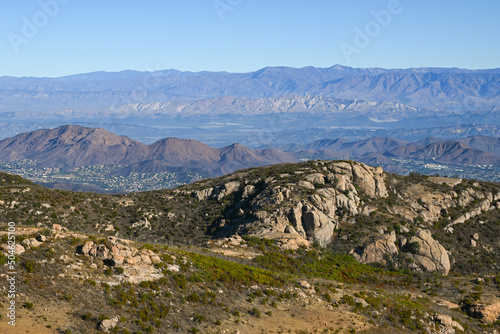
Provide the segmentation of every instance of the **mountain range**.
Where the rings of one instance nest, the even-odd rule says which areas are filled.
[[[24,159],[30,159],[35,161],[37,166],[42,167],[72,168],[80,166],[99,165],[127,165],[129,170],[141,171],[151,173],[162,171],[175,167],[202,170],[212,175],[219,175],[243,168],[266,165],[283,162],[292,162],[297,160],[293,156],[283,152],[267,149],[249,149],[237,143],[223,148],[214,148],[197,141],[174,138],[166,138],[150,145],[146,145],[125,136],[119,136],[103,129],[95,129],[72,125],[66,125],[55,129],[41,130],[22,134],[0,141],[0,161],[8,161]]]
[[[0,77],[0,140],[24,132],[70,124],[101,128],[126,135],[149,145],[166,137],[194,139],[216,147],[228,146],[235,142],[254,148],[269,144],[306,143],[325,138],[345,137],[352,141],[376,136],[415,141],[431,136],[452,139],[458,137],[479,135],[500,136],[500,93],[500,69],[471,70],[452,68],[428,68],[394,69],[371,68],[363,69],[337,65],[327,68],[314,68],[267,67],[250,73],[206,72],[184,72],[173,70],[146,72],[132,71],[87,73],[56,78],[12,77]]]
[[[420,141],[412,142],[386,137],[376,137],[355,141],[350,141],[342,138],[318,140],[307,144],[269,145],[254,150],[237,143],[218,148],[191,139],[165,138],[148,145],[124,136],[120,136],[99,128],[88,128],[75,125],[66,125],[53,129],[44,129],[22,134],[0,141],[0,162],[32,160],[31,168],[59,168],[65,171],[72,171],[81,166],[116,166],[111,175],[130,175],[134,173],[156,174],[165,172],[176,173],[198,173],[204,177],[223,175],[239,169],[305,160],[327,160],[350,159],[359,161],[375,166],[382,166],[386,169],[397,172],[410,171],[401,167],[400,160],[430,162],[462,166],[495,166],[500,164],[500,137],[474,136],[453,140],[445,140],[432,137]],[[178,182],[190,182],[191,177],[187,177]],[[486,175],[485,179],[492,179]]]
[[[115,73],[99,72],[55,78],[22,78],[4,77],[0,78],[0,99],[3,111],[36,110],[78,109],[104,108],[132,103],[144,104],[171,101],[196,101],[228,96],[261,99],[273,98],[290,95],[334,97],[340,99],[405,103],[418,107],[440,108],[444,107],[456,110],[473,109],[496,106],[499,102],[500,78],[500,69],[482,70],[468,70],[453,68],[384,69],[378,68],[359,69],[338,65],[327,68],[306,67],[302,68],[276,67],[268,67],[249,73],[205,72],[184,72],[173,70],[149,72],[127,71]]]

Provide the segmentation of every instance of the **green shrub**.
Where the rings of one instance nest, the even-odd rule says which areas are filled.
[[[259,318],[260,318],[261,314],[260,310],[256,309],[258,308],[253,308],[250,312],[251,315],[256,317]]]
[[[187,296],[186,300],[190,302],[199,302],[201,298],[196,292],[195,292],[191,293],[191,294]]]
[[[82,315],[82,319],[86,321],[91,320],[93,317],[92,313],[88,312],[87,312]]]
[[[26,271],[30,273],[34,272],[34,271],[36,267],[36,263],[33,261],[29,260],[22,263],[23,267],[27,270]]]

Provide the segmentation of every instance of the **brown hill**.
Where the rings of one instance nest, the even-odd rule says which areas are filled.
[[[7,161],[22,159],[34,159],[39,166],[62,167],[68,167],[90,165],[123,164],[129,164],[137,162],[148,156],[148,146],[124,136],[119,136],[102,129],[85,128],[80,126],[68,125],[53,129],[46,129],[22,134],[0,141],[0,160]]]
[[[410,158],[421,160],[427,160],[432,159],[443,163],[447,163],[469,165],[492,165],[500,163],[500,158],[487,152],[471,148],[462,142],[458,141],[456,142],[441,142],[428,145],[423,148],[409,154]]]
[[[340,150],[343,152],[349,153],[353,156],[359,156],[370,153],[383,152],[388,150],[394,147],[402,145],[408,142],[391,138],[383,137],[373,137],[368,139],[345,144]]]
[[[153,159],[166,162],[172,166],[184,166],[203,167],[207,165],[216,164],[220,159],[219,150],[202,143],[194,140],[190,140],[174,138],[166,138],[150,145],[150,159]]]
[[[176,166],[210,175],[216,175],[231,172],[237,169],[266,165],[284,162],[294,162],[298,160],[288,153],[268,149],[264,150],[257,150],[249,149],[240,144],[235,144],[221,148],[214,148],[195,140],[172,138],[166,138],[148,146],[124,136],[119,136],[102,129],[94,129],[71,125],[67,125],[55,129],[41,130],[22,134],[0,141],[0,161],[9,161],[23,159],[30,159],[35,160],[35,164],[40,167],[70,167],[96,165],[114,165],[118,164],[129,165],[120,172],[158,173],[165,171],[172,171]]]
[[[267,149],[263,150],[257,150],[249,149],[238,143],[222,148],[219,150],[220,158],[218,163],[216,172],[219,174],[223,174],[250,166],[261,166],[279,163],[282,162],[297,162],[298,160],[290,154],[284,152]]]
[[[500,138],[496,137],[486,136],[471,136],[460,140],[467,145],[472,148],[481,150],[495,155],[500,156]]]

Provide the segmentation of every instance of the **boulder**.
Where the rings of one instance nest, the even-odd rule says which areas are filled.
[[[193,192],[193,196],[199,201],[205,200],[211,196],[213,192],[213,188],[207,188],[209,189],[205,189]]]
[[[238,190],[241,184],[241,183],[237,181],[233,181],[225,184],[224,187],[226,191],[226,195],[232,194],[234,192]]]
[[[357,297],[356,297],[353,299],[354,303],[359,304],[360,304],[362,308],[365,308],[369,306],[369,305],[364,299]]]
[[[305,181],[301,180],[301,182],[300,180],[298,184],[300,188],[301,187],[308,189],[315,189],[314,185],[310,182],[309,181]]]
[[[77,248],[77,252],[81,254],[89,254],[91,250],[94,246],[95,245],[93,241],[90,241],[83,244],[83,245]]]
[[[145,249],[140,251],[136,248],[130,245],[129,241],[116,238],[117,237],[108,237],[105,244],[96,244],[92,241],[86,242],[75,250],[79,253],[102,260],[105,266],[119,266],[124,269],[124,273],[117,278],[123,280],[134,283],[159,279],[163,276],[157,268],[153,264],[161,262],[161,258],[156,253],[151,250]]]
[[[443,275],[447,275],[450,269],[450,262],[448,253],[440,243],[433,239],[430,231],[426,230],[419,230],[416,235],[411,238],[409,242],[412,243],[416,243],[419,245],[417,254],[413,255],[412,257],[416,266],[423,270],[431,272],[436,271]]]
[[[52,227],[53,230],[58,231],[62,231],[63,229],[63,227],[61,225],[57,224],[53,224]]]
[[[442,314],[437,314],[434,316],[434,320],[439,321],[444,328],[444,330],[442,329],[440,333],[454,334],[456,332],[455,331],[454,327],[463,332],[465,330],[464,329],[461,325],[461,324],[456,321],[453,320],[451,316],[446,315]]]
[[[353,251],[352,255],[361,263],[385,263],[384,255],[386,254],[393,255],[398,254],[398,250],[395,244],[396,240],[396,235],[394,231],[391,234],[379,236],[375,240],[364,245],[364,246]]]
[[[377,175],[372,174],[374,173],[371,171],[376,169],[369,167],[365,165],[357,164],[352,164],[353,183],[358,187],[367,194],[371,196],[385,197],[389,195],[388,194],[384,181],[381,175],[377,169]]]
[[[469,316],[479,319],[482,323],[491,324],[499,320],[500,314],[500,302],[496,302],[488,305],[484,304],[480,304],[476,303],[469,305],[465,306],[466,311]]]
[[[302,280],[300,281],[299,282],[300,286],[304,289],[310,289],[311,287],[311,286],[307,281],[303,280]]]
[[[315,173],[307,176],[306,175],[306,180],[311,183],[313,184],[317,184],[324,185],[325,183],[325,178],[323,174],[319,173]]]
[[[25,252],[25,248],[21,245],[20,244],[16,244],[15,247],[14,251],[16,255],[20,255],[24,253]]]
[[[302,223],[308,239],[318,241],[321,247],[325,247],[330,243],[335,229],[337,225],[334,221],[322,212],[312,205],[307,204],[302,207]]]
[[[118,318],[116,317],[115,317],[111,319],[102,320],[99,326],[99,330],[104,332],[108,332],[113,328],[117,326],[118,322]]]
[[[30,247],[38,247],[42,245],[44,243],[39,241],[35,238],[29,238],[31,239],[26,239],[22,242],[25,246]]]
[[[243,191],[242,198],[246,198],[255,194],[256,190],[255,186],[251,185],[246,185]]]

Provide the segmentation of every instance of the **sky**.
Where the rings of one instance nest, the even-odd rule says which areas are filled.
[[[32,76],[53,77],[98,71],[120,71],[129,69],[144,71],[161,70],[251,72],[267,66],[314,67],[329,67],[337,64],[354,67],[408,68],[413,67],[454,67],[474,69],[500,68],[500,0],[471,1],[467,0],[254,0],[116,0],[0,0],[0,76]]]

